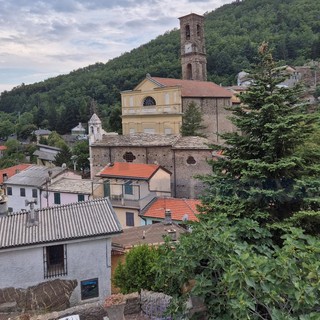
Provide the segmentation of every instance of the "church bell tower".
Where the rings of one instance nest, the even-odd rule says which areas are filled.
[[[207,81],[207,62],[205,49],[204,28],[204,17],[193,13],[179,18],[180,22],[181,53],[182,75],[182,80],[194,80]]]

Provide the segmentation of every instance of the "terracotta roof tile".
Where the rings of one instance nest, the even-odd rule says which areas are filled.
[[[171,216],[173,221],[182,221],[186,214],[189,221],[196,221],[198,220],[196,216],[199,213],[196,206],[201,204],[200,200],[192,199],[165,198],[157,198],[154,202],[152,202],[148,208],[144,211],[143,216],[152,218],[165,219],[165,210],[170,208],[171,212]]]
[[[21,171],[25,170],[26,169],[32,165],[30,164],[20,164],[8,168],[2,169],[0,171],[0,184],[4,183],[3,182],[3,178],[5,174],[6,175],[8,179],[9,178],[13,176]]]
[[[174,86],[181,86],[181,93],[182,97],[205,97],[226,98],[231,98],[232,94],[224,88],[212,82],[203,81],[189,80],[184,80],[169,78],[151,77],[150,79],[161,85],[165,87]]]
[[[97,176],[110,177],[118,177],[140,179],[150,179],[156,171],[157,171],[161,168],[165,171],[165,169],[156,164],[144,164],[136,163],[120,162],[116,162],[111,165],[107,166],[98,173]]]

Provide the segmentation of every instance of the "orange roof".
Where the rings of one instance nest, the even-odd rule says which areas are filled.
[[[231,98],[232,93],[226,89],[212,82],[203,81],[189,80],[183,80],[170,78],[150,77],[150,79],[154,81],[163,86],[181,86],[181,93],[182,97],[216,97],[214,98],[220,97]]]
[[[170,208],[171,212],[171,217],[173,221],[183,221],[185,215],[188,215],[187,218],[190,221],[196,221],[198,220],[196,216],[199,212],[196,206],[201,204],[200,200],[192,199],[165,198],[157,198],[146,210],[143,215],[145,217],[164,219],[165,217],[165,210]]]
[[[111,165],[107,166],[98,173],[97,176],[110,177],[122,178],[145,179],[150,179],[160,168],[168,172],[167,170],[158,165],[152,164],[131,163],[125,162],[116,162]]]
[[[2,169],[0,171],[0,184],[4,183],[3,182],[3,178],[5,174],[6,175],[8,179],[17,173],[26,169],[32,165],[30,164],[20,164],[8,168]]]
[[[2,145],[0,147],[0,151],[6,150],[8,148],[6,146]]]

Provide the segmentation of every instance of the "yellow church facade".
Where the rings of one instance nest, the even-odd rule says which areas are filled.
[[[133,90],[121,92],[122,108],[122,129],[124,135],[130,134],[141,133],[166,134],[172,134],[177,135],[179,134],[182,121],[182,106],[181,87],[177,86],[164,86],[156,81],[151,76],[147,75],[147,77]]]

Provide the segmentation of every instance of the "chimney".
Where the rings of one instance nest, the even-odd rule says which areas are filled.
[[[172,224],[172,220],[171,211],[170,209],[166,209],[165,211],[165,215],[164,224],[166,225],[170,225]]]
[[[7,173],[3,173],[3,181],[7,181],[8,180],[8,176]]]

